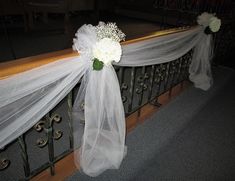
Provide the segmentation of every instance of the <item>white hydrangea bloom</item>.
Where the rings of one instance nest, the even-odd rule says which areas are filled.
[[[213,16],[214,18],[214,15],[206,12],[202,13],[199,17],[198,15],[197,22],[198,24],[204,26],[202,27],[206,27],[209,26],[210,20]]]
[[[212,17],[210,20],[209,27],[212,32],[216,32],[219,31],[221,24],[221,20],[216,17]]]
[[[216,17],[215,14],[212,14],[205,12],[203,13],[199,16],[198,16],[197,20],[198,24],[204,27],[205,28],[209,27],[209,28],[212,32],[216,32],[219,31],[221,24],[221,20]]]
[[[99,59],[101,61],[106,65],[110,65],[112,61],[119,62],[121,58],[122,51],[120,43],[109,38],[103,38],[94,45],[93,50],[93,57]]]

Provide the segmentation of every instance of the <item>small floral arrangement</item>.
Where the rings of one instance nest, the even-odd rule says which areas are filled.
[[[109,23],[105,24],[104,22],[100,22],[95,28],[98,42],[97,40],[96,44],[93,47],[93,52],[92,50],[93,56],[93,69],[96,70],[100,70],[102,69],[104,65],[111,65],[111,61],[119,62],[121,58],[122,51],[121,48],[120,41],[125,40],[125,34],[119,29],[115,23]]]
[[[214,15],[216,14],[212,14],[205,12],[203,13],[199,16],[198,16],[197,20],[198,24],[204,27],[205,27],[205,33],[208,34],[214,33],[219,31],[219,30],[221,26],[221,20]]]

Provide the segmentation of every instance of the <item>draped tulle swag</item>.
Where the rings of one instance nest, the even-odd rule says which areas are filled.
[[[83,172],[91,176],[96,176],[108,169],[118,169],[125,155],[125,117],[118,80],[114,68],[110,65],[105,65],[101,71],[96,71],[92,70],[92,47],[97,40],[93,25],[84,25],[78,31],[76,35],[79,41],[75,41],[73,48],[80,52],[80,56],[73,58],[64,59],[23,73],[18,74],[0,81],[0,147],[3,147],[25,132],[31,127],[65,97],[78,82],[82,77],[82,82],[73,107],[74,140],[75,150],[80,147],[80,151],[75,151],[75,159],[79,159],[79,163]],[[186,31],[145,40],[122,46],[122,58],[120,62],[114,64],[118,66],[141,66],[157,64],[172,61],[182,56],[194,48],[194,52],[191,65],[189,70],[190,74],[190,78],[194,83],[196,87],[206,90],[212,85],[212,79],[210,67],[210,59],[212,54],[211,39],[211,35],[205,35],[203,27],[199,26]]]
[[[95,176],[101,173],[108,168],[118,168],[125,153],[125,120],[119,85],[115,71],[112,66],[105,66],[102,71],[89,71],[82,83],[78,96],[76,99],[76,103],[74,107],[74,120],[75,124],[81,124],[78,126],[74,126],[75,130],[74,134],[76,139],[80,137],[81,129],[82,124],[78,122],[77,116],[83,119],[85,118],[85,123],[86,121],[80,152],[80,164],[83,171],[90,176]],[[84,105],[85,117],[81,105]],[[80,143],[78,141],[74,144]]]

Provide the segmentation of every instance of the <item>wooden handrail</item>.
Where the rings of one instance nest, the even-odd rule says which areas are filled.
[[[185,31],[196,28],[198,26],[184,26],[186,27],[173,28],[159,31],[153,32],[144,36],[137,38],[126,41],[125,41],[121,43],[122,45],[129,44],[145,40],[158,37],[165,36],[171,34],[177,33]]]
[[[72,57],[79,56],[79,54],[71,49],[66,49],[64,50],[58,51],[50,53],[43,54],[29,57],[19,59],[2,63],[0,63],[0,79],[3,79],[12,75],[26,71],[50,63],[61,59],[66,58]]]
[[[35,56],[28,57],[10,61],[2,63],[0,63],[0,79],[4,79],[5,78],[13,75],[19,73],[44,65],[62,59],[72,57],[79,56],[79,53],[76,52],[71,49],[65,49],[67,50],[63,50],[50,53],[43,54]],[[176,28],[159,31],[157,31],[142,37],[130,40],[121,43],[124,45],[136,42],[141,41],[152,38],[157,37],[163,36],[175,33],[177,33],[191,29],[196,27],[183,27],[179,28]]]

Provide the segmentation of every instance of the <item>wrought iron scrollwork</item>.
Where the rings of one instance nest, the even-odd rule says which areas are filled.
[[[128,85],[126,83],[122,83],[121,86],[121,90],[120,88],[121,92],[124,90],[128,90]],[[123,95],[120,97],[122,98],[122,102],[125,103],[127,100],[127,96]]]
[[[42,148],[47,145],[48,141],[48,139],[44,138],[40,138],[38,139],[37,139],[36,143],[38,147]]]
[[[58,130],[54,131],[54,139],[57,140],[58,140],[62,137],[63,133],[61,130]]]
[[[178,82],[178,78],[177,73],[179,72],[180,66],[180,59],[178,59],[170,63],[169,77],[170,81],[168,81],[168,85],[167,86],[169,89],[169,95],[171,95],[172,89],[172,87],[178,83],[177,80]]]
[[[176,61],[178,60],[174,61],[171,63],[169,74],[172,75],[176,72],[177,66],[177,62]]]
[[[158,84],[159,83],[162,81],[163,81],[167,74],[166,70],[166,66],[164,64],[160,64],[160,65],[156,67],[155,74],[154,82]]]
[[[137,82],[139,85],[140,86],[136,88],[136,92],[137,94],[141,94],[145,91],[147,90],[148,86],[145,82],[149,79],[149,74],[148,73],[144,73],[146,74],[137,77]]]
[[[10,160],[6,158],[2,158],[1,160],[0,158],[0,171],[1,171],[7,168],[10,164]]]
[[[122,83],[121,88],[121,90],[127,90],[128,89],[128,85],[126,83]]]
[[[38,132],[40,132],[44,130],[47,134],[50,130],[51,132],[53,122],[59,123],[61,120],[61,116],[57,114],[52,114],[51,118],[50,116],[49,119],[49,125],[47,122],[48,120],[46,119],[41,120],[37,123],[34,125],[34,129]],[[44,138],[40,137],[42,138],[37,139],[36,144],[37,146],[41,148],[45,147],[48,143],[49,139],[48,137]],[[63,132],[60,130],[55,130],[53,135],[53,138],[54,140],[58,140],[63,136]]]
[[[189,73],[188,72],[189,66],[191,62],[192,56],[193,51],[192,50],[189,52],[181,58],[181,63],[182,61],[181,66],[181,71],[182,79],[186,79],[187,78]]]

